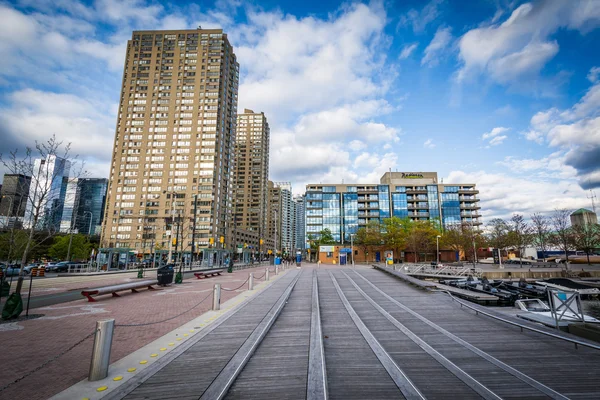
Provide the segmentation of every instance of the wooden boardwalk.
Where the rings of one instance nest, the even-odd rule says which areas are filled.
[[[133,383],[116,398],[136,399],[324,399],[481,399],[600,399],[600,350],[590,349],[527,330],[478,314],[456,303],[445,293],[428,291],[402,281],[396,277],[376,270],[343,268],[319,270],[305,268],[290,271],[159,370]]]

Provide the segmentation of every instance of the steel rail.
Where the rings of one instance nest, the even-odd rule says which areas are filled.
[[[558,400],[567,400],[568,398],[545,385],[503,362],[448,331],[401,303],[384,292],[359,273],[355,272],[357,275],[387,299],[420,320],[456,342],[493,364],[510,374],[552,398]]]

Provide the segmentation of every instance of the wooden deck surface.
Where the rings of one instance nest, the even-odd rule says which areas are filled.
[[[461,307],[444,293],[425,291],[378,270],[345,268],[313,270],[313,268],[290,271],[211,332],[128,394],[126,399],[199,399],[215,381],[248,344],[249,340],[285,295],[291,293],[281,312],[254,352],[248,354],[248,361],[222,398],[235,399],[305,399],[307,392],[311,347],[311,317],[314,324],[313,273],[316,273],[327,391],[330,399],[391,399],[406,398],[389,366],[382,364],[381,354],[376,355],[374,344],[426,399],[475,399],[479,398],[532,399],[600,399],[600,351],[583,347],[575,348],[573,344],[503,323]]]

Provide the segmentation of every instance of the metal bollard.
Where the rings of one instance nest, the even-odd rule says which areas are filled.
[[[254,277],[252,271],[249,275],[248,291],[249,290],[253,290],[254,288]]]
[[[265,277],[265,281],[269,281],[269,268],[266,268]]]
[[[214,285],[213,294],[213,301],[212,310],[215,311],[221,310],[220,309],[221,287],[221,284],[216,284]]]
[[[278,272],[278,266],[275,266],[275,275],[278,275],[279,270]]]
[[[91,360],[88,378],[89,381],[95,381],[107,378],[110,358],[115,319],[106,319],[104,320],[97,321]]]

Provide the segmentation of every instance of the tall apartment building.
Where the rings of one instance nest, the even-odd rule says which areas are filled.
[[[30,182],[28,198],[26,206],[23,225],[25,228],[46,229],[58,231],[60,227],[65,199],[71,165],[69,161],[54,155],[51,155],[44,159],[36,159],[34,163],[33,175]],[[33,226],[34,220],[36,215],[38,216],[37,225]]]
[[[266,238],[273,243],[273,251],[278,252],[282,251],[281,228],[281,217],[283,208],[283,204],[281,198],[281,188],[275,185],[272,181],[268,181],[268,199],[267,222],[267,227]]]
[[[306,248],[305,233],[305,195],[297,195],[293,198],[295,209],[295,246],[297,250],[303,250]]]
[[[24,217],[31,180],[30,176],[19,174],[5,174],[3,178],[3,183],[0,192],[0,227],[6,227],[19,226],[21,222],[17,224],[17,220]]]
[[[132,248],[147,254],[157,247],[167,248],[176,226],[181,229],[179,250],[191,251],[194,204],[196,202],[196,247],[205,248],[212,242],[220,247],[220,236],[225,238],[224,247],[228,247],[231,241],[229,223],[231,219],[235,136],[239,71],[239,67],[232,47],[222,29],[198,29],[189,30],[134,31],[127,47],[107,198],[107,203],[102,234],[102,246]]]
[[[474,184],[438,184],[437,172],[386,172],[382,177],[379,184],[310,184],[306,186],[306,241],[309,234],[318,237],[320,230],[329,229],[337,242],[350,242],[350,235],[356,232],[359,227],[364,226],[371,220],[383,221],[383,219],[395,216],[402,218],[408,217],[414,220],[438,219],[444,227],[457,224],[481,225],[477,193],[479,193]]]
[[[295,244],[295,226],[294,222],[295,218],[295,207],[292,198],[292,190],[291,183],[287,182],[274,182],[274,189],[277,193],[277,195],[273,197],[279,202],[278,206],[279,210],[276,216],[277,230],[277,238],[278,250],[282,251],[283,253],[294,254]]]
[[[268,186],[269,156],[269,144],[270,134],[269,125],[263,112],[257,113],[246,108],[243,113],[237,116],[237,126],[235,146],[234,217],[235,228],[253,233],[246,235],[246,240],[238,243],[242,243],[257,249],[259,237],[265,237],[267,232]],[[240,240],[244,237],[240,235]]]

